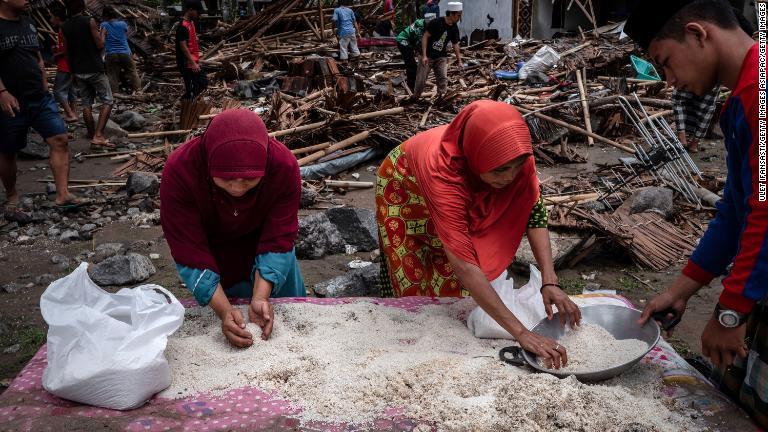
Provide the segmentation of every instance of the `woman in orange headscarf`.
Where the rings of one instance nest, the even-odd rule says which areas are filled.
[[[504,304],[489,283],[501,275],[513,260],[523,235],[527,234],[533,253],[542,272],[542,294],[548,316],[552,319],[552,304],[573,324],[579,323],[581,316],[578,308],[559,287],[552,260],[549,236],[546,227],[547,213],[540,196],[529,130],[519,112],[508,104],[485,100],[470,104],[449,124],[420,133],[393,150],[384,161],[378,171],[376,199],[376,211],[383,262],[382,279],[384,295],[464,296],[471,294],[478,304],[520,343],[522,347],[553,363],[556,368],[568,361],[565,349],[553,340],[528,331]]]

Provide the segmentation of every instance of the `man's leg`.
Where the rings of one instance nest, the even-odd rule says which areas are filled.
[[[72,106],[70,105],[72,84],[71,74],[65,72],[57,71],[54,83],[54,93],[56,100],[62,108],[64,112],[65,120],[69,122],[77,120],[77,116],[73,110]]]
[[[8,203],[15,205],[19,203],[19,197],[16,185],[17,172],[16,153],[0,153],[0,180],[2,181]]]
[[[179,71],[182,77],[185,88],[185,92],[182,96],[182,100],[192,100],[192,73],[190,69],[186,68],[181,68]]]
[[[416,76],[418,66],[416,63],[416,59],[414,54],[414,50],[410,47],[408,47],[398,44],[398,47],[402,57],[405,65],[406,81],[409,88],[413,91],[415,86]]]
[[[435,73],[437,88],[437,97],[442,98],[446,94],[448,87],[447,71],[448,67],[448,57],[441,57],[434,60],[433,66]]]
[[[118,93],[120,88],[120,76],[122,67],[120,63],[120,59],[114,54],[106,55],[105,67],[106,65],[106,72],[112,92],[114,93]]]
[[[99,145],[107,145],[108,141],[104,135],[104,130],[111,113],[113,101],[111,89],[109,85],[109,81],[105,74],[95,74],[92,79],[92,84],[96,94],[101,104],[100,112],[92,143]]]
[[[413,98],[416,99],[420,98],[420,97],[423,92],[429,74],[431,61],[425,65],[421,58],[417,59],[418,64],[416,78],[414,87],[413,92]]]
[[[92,107],[95,97],[95,93],[87,78],[89,76],[82,74],[73,75],[76,92],[80,98],[83,112],[83,118],[87,132],[87,136],[89,139],[93,139],[95,132],[95,123],[92,111]]]
[[[346,35],[345,37],[340,37],[339,40],[339,59],[341,63],[345,64],[347,63],[348,55],[348,49],[349,39]]]
[[[141,81],[139,76],[137,72],[136,66],[134,61],[129,55],[125,55],[127,56],[126,66],[126,70],[129,86],[133,93],[137,91],[141,88]]]
[[[356,61],[360,55],[360,53],[357,42],[357,39],[355,35],[354,35],[349,38],[349,44],[350,58],[354,61]]]
[[[49,162],[53,174],[54,182],[56,189],[56,203],[61,204],[66,203],[70,198],[68,190],[69,163],[70,154],[68,144],[67,133],[49,137],[46,141],[50,148]]]

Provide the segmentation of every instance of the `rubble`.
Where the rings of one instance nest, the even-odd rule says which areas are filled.
[[[100,285],[125,285],[143,282],[151,276],[156,273],[156,269],[148,257],[135,253],[129,253],[125,255],[118,255],[110,257],[99,263],[94,265],[89,268],[89,273],[92,280]]]
[[[157,193],[159,190],[159,180],[157,175],[150,173],[134,171],[129,174],[126,183],[126,191],[129,197],[140,193],[153,194]]]
[[[357,248],[360,251],[371,251],[378,248],[378,232],[374,214],[372,210],[367,209],[343,207],[344,208],[332,208],[325,211],[328,219],[337,229],[346,243]]]
[[[380,284],[379,280],[380,276],[380,264],[374,263],[364,267],[352,270],[342,275],[327,281],[316,284],[313,288],[313,292],[319,297],[381,297]]]
[[[296,256],[300,259],[319,259],[326,255],[340,253],[344,251],[345,242],[337,227],[331,223],[328,217],[325,213],[318,213],[304,218],[299,221],[298,236],[295,245]]]

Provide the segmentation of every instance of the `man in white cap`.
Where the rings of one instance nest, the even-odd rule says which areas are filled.
[[[459,32],[457,24],[461,19],[463,7],[461,2],[448,2],[447,11],[444,17],[433,20],[427,24],[422,38],[421,57],[419,62],[413,98],[418,99],[423,91],[430,70],[434,69],[437,86],[437,93],[438,99],[446,94],[448,84],[447,75],[448,61],[447,56],[447,42],[451,42],[460,68],[462,64],[459,43]]]
[[[413,23],[398,34],[396,40],[398,44],[398,48],[404,61],[408,87],[414,90],[418,65],[417,62],[417,56],[421,51],[422,39],[426,24],[436,18],[435,13],[426,13],[424,19],[418,19]]]

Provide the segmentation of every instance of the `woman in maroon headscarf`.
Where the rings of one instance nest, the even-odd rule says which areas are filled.
[[[273,297],[304,297],[306,292],[293,248],[297,233],[301,180],[296,159],[283,144],[268,136],[266,128],[259,116],[246,109],[226,111],[215,118],[202,136],[192,139],[171,154],[164,169],[160,193],[162,227],[181,278],[192,292],[200,305],[210,304],[222,321],[222,332],[232,345],[243,347],[253,344],[252,335],[246,330],[242,313],[230,304],[227,297],[250,297],[249,319],[262,328],[262,339],[270,337],[273,323],[273,310],[268,298]]]

